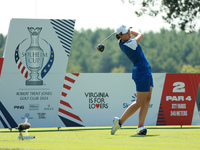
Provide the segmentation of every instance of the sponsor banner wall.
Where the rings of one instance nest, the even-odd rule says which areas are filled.
[[[136,100],[137,96],[134,82],[131,78],[131,73],[117,74],[92,73],[94,74],[66,74],[65,79],[66,79],[63,85],[63,90],[60,102],[58,113],[59,118],[57,122],[62,120],[63,124],[62,126],[107,126],[112,125],[112,120],[115,115],[120,117],[127,107]],[[199,80],[200,74],[177,74],[153,73],[154,86],[152,96],[145,124],[148,125],[199,125],[200,121],[197,106],[195,105],[198,87],[199,87]],[[138,122],[138,111],[126,121],[124,125],[132,125],[137,126]]]
[[[65,73],[67,66],[70,51],[74,28],[75,20],[33,19],[12,19],[11,22],[5,48],[4,57],[0,59],[0,69],[1,73],[0,80],[0,128],[15,128],[19,123],[23,122],[27,118],[32,127],[61,127],[84,126],[111,126],[113,117],[117,116],[120,117],[127,107],[137,99],[137,95],[134,81],[131,78],[131,73]],[[200,74],[175,74],[153,73],[154,86],[151,101],[149,105],[149,109],[146,120],[145,125],[200,125],[200,120],[196,103],[197,93],[199,85]],[[137,126],[138,122],[138,111],[126,121],[124,125],[131,126]]]
[[[107,126],[112,125],[112,121],[114,116],[120,116],[130,104],[134,102],[137,98],[135,84],[131,77],[131,73],[104,74],[106,73],[92,73],[88,74],[78,74],[75,76],[72,74],[66,74],[66,79],[68,79],[63,87],[69,87],[63,89],[63,95],[61,98],[58,115],[66,119],[64,124],[71,125],[77,125],[77,124],[85,126]],[[149,106],[149,112],[147,116],[146,124],[151,125],[156,125],[157,118],[160,101],[165,77],[165,74],[154,74],[153,77],[156,82],[154,83],[155,89],[152,96],[152,100]],[[132,117],[128,119],[124,125],[137,125],[138,121],[138,111]],[[71,124],[67,124],[67,120],[71,120]]]
[[[64,77],[64,81],[61,85],[62,89],[59,93],[59,98],[55,99],[53,104],[46,100],[44,104],[42,100],[19,100],[19,99],[27,96],[18,96],[14,95],[11,99],[1,99],[0,106],[1,110],[0,119],[0,127],[5,128],[14,122],[18,123],[23,122],[24,118],[28,117],[32,127],[62,127],[85,126],[111,126],[113,117],[118,116],[120,117],[127,107],[136,100],[137,96],[134,82],[131,78],[131,73],[89,73],[67,73]],[[200,125],[200,120],[198,112],[197,105],[195,104],[200,74],[177,74],[153,73],[154,87],[150,104],[145,124],[146,125]],[[138,122],[138,111],[126,121],[124,125],[131,126],[137,126]],[[184,86],[180,83],[176,82],[185,82]],[[18,101],[14,103],[14,99]],[[193,91],[191,94],[191,87]],[[184,96],[185,98],[179,96]]]
[[[28,122],[30,122],[32,127],[42,127],[55,126],[55,122],[59,105],[58,101],[60,98],[61,93],[70,51],[75,23],[75,20],[45,19],[11,19],[10,25],[5,48],[3,66],[1,71],[0,86],[0,127],[6,127],[11,128],[15,127],[26,118],[28,118]]]

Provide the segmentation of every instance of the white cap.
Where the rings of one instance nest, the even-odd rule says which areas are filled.
[[[130,28],[133,28],[131,27],[127,28],[125,25],[121,25],[120,27],[116,29],[116,34],[123,34],[127,33]]]

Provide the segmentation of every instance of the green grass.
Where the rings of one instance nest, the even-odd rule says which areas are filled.
[[[23,149],[25,150],[30,149],[54,150],[69,149],[69,150],[74,149],[84,149],[88,150],[89,149],[94,150],[103,149],[103,150],[107,149],[111,150],[112,149],[118,150],[119,149],[125,150],[132,149],[139,149],[143,150],[145,149],[160,150],[164,149],[169,150],[169,149],[182,150],[192,150],[200,148],[200,126],[183,126],[182,128],[179,126],[149,126],[147,135],[145,136],[134,135],[137,127],[123,127],[123,129],[118,130],[115,135],[110,135],[110,127],[93,127],[71,128],[62,128],[58,131],[57,128],[31,128],[29,131],[29,135],[35,135],[37,138],[22,141],[17,138],[19,134],[14,128],[11,132],[7,129],[0,129],[0,149],[10,149],[14,150]]]

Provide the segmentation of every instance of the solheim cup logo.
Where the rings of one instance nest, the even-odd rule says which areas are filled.
[[[30,34],[30,38],[26,38],[20,43],[18,45],[15,51],[15,61],[17,65],[18,68],[23,76],[27,79],[25,83],[27,85],[43,85],[43,81],[42,78],[44,78],[51,68],[53,64],[54,58],[54,52],[52,47],[46,40],[38,38],[42,29],[41,27],[35,27],[37,28],[29,27],[27,28]],[[30,40],[29,46],[27,46],[28,42],[28,39],[30,39],[29,42]],[[41,42],[44,48],[41,47],[39,43]],[[46,64],[43,68],[44,63]],[[39,73],[40,69],[42,71]]]
[[[34,29],[33,27],[28,27],[28,29],[30,33],[31,38],[31,42],[30,46],[26,51],[25,60],[26,58],[26,64],[29,70],[31,71],[30,76],[31,78],[28,80],[26,80],[26,85],[43,85],[43,81],[38,78],[39,76],[39,75],[38,71],[42,68],[44,59],[43,52],[39,45],[39,35],[42,29],[38,27]]]

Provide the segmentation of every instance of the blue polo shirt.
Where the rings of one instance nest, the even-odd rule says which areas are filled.
[[[123,42],[122,43],[120,39],[119,41],[119,45],[121,49],[127,56],[132,62],[133,63],[132,78],[134,79],[138,79],[142,77],[149,76],[151,76],[151,68],[149,63],[143,52],[143,51],[140,45],[137,44],[137,40],[135,39],[131,39],[129,40]]]

